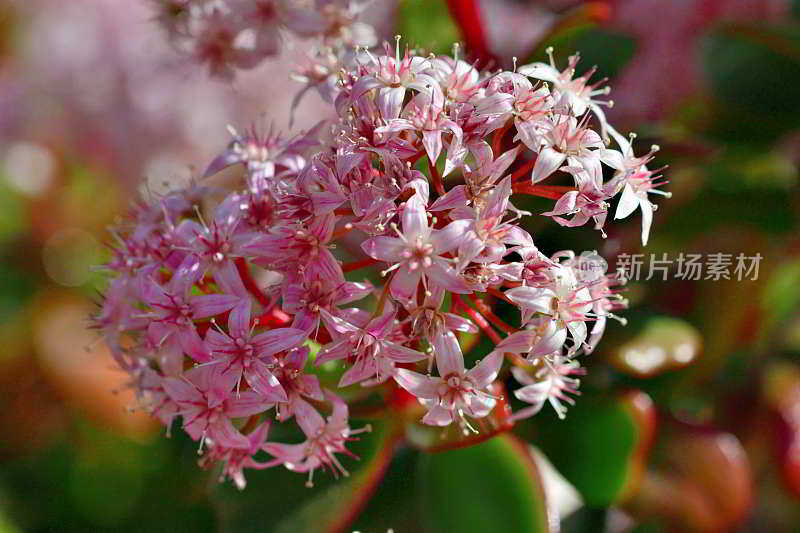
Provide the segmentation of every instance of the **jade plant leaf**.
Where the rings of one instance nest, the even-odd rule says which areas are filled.
[[[615,398],[594,398],[584,397],[571,409],[565,420],[555,420],[550,424],[539,427],[539,436],[535,442],[557,469],[579,492],[588,506],[597,507],[610,505],[625,500],[635,489],[641,477],[655,430],[655,409],[648,395],[640,391],[632,391]]]
[[[349,476],[336,479],[328,472],[318,471],[312,488],[306,488],[303,477],[282,467],[277,467],[261,471],[253,470],[247,472],[247,489],[239,491],[227,484],[216,489],[221,526],[219,531],[234,533],[290,532],[295,533],[335,533],[349,531],[348,527],[368,501],[372,493],[380,482],[391,460],[399,434],[394,426],[378,421],[371,420],[372,431],[361,435],[348,446],[357,459],[344,457],[341,461],[344,467],[350,472]],[[367,421],[353,421],[352,427],[357,428],[366,425]]]
[[[553,516],[549,514],[540,475],[526,445],[507,432],[477,445],[423,456],[420,461],[419,480],[425,520],[429,530],[437,532],[482,533],[490,531],[494,533],[533,533],[550,531],[549,521]],[[479,502],[478,505],[465,505],[464,502]]]
[[[399,434],[386,424],[373,425],[373,431],[369,437],[364,439],[365,450],[358,452],[355,445],[352,450],[360,455],[363,465],[346,479],[341,479],[305,502],[276,526],[275,533],[335,533],[344,532],[366,505],[383,477],[392,459]]]

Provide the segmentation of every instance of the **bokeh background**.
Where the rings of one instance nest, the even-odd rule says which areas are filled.
[[[800,2],[785,0],[614,0],[605,2],[486,0],[480,3],[490,46],[503,66],[543,59],[545,46],[554,45],[559,62],[580,49],[583,69],[597,64],[599,76],[609,76],[616,105],[609,113],[620,131],[637,131],[641,146],[661,145],[656,164],[666,165],[672,199],[660,203],[648,248],[640,249],[638,223],[612,224],[606,241],[589,229],[562,232],[542,218],[530,227],[543,251],[596,249],[612,263],[622,253],[650,256],[721,253],[762,257],[757,280],[680,280],[674,271],[628,284],[628,326],[613,325],[597,351],[584,361],[589,370],[580,400],[563,423],[548,411],[514,428],[533,448],[536,486],[522,499],[503,473],[502,446],[432,454],[405,446],[395,456],[367,506],[354,505],[324,481],[311,491],[296,476],[279,469],[249,473],[246,492],[218,484],[215,473],[198,469],[194,444],[176,430],[170,439],[141,411],[106,351],[85,326],[105,279],[94,268],[106,257],[107,228],[142,190],[158,191],[187,182],[228,142],[227,124],[271,123],[288,131],[288,108],[296,87],[287,77],[303,43],[229,83],[216,81],[169,49],[146,0],[0,0],[0,532],[264,532],[323,531],[321,515],[359,510],[344,531],[431,533],[503,531],[519,506],[548,505],[547,511],[531,512],[522,530],[545,531],[542,516],[566,532],[800,532],[800,197],[797,190],[800,147]],[[462,37],[443,0],[376,1],[368,15],[384,38],[400,32],[411,44],[446,53]],[[307,97],[295,127],[307,127],[330,112],[315,95]]]

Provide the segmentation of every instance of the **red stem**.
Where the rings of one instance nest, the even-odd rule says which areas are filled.
[[[487,290],[488,293],[510,304],[514,305],[512,301],[501,291],[497,289],[489,287]]]
[[[473,302],[480,313],[494,325],[494,326],[508,334],[516,333],[518,330],[509,325],[496,315],[493,312],[489,306],[484,301],[480,299],[474,294],[470,294],[469,297]]]
[[[271,329],[281,327],[285,327],[292,322],[292,317],[280,309],[276,307],[267,312],[254,318],[253,323],[259,326],[265,326]]]
[[[366,258],[362,260],[346,263],[342,265],[342,271],[346,273],[376,264],[379,262],[374,259],[370,258]]]
[[[256,299],[262,306],[269,307],[271,303],[270,299],[263,293],[251,275],[247,264],[244,258],[237,258],[235,261],[236,267],[245,287]]]
[[[462,307],[463,309],[478,326],[495,344],[499,344],[503,340],[500,336],[479,312],[469,306],[463,298],[463,295],[459,295],[460,300],[453,300],[458,301],[459,307]]]
[[[525,162],[525,163],[512,174],[512,182],[516,183],[521,180],[524,176],[526,174],[532,171],[532,170],[535,165],[537,157]]]
[[[445,193],[444,185],[443,184],[442,179],[434,163],[429,160],[428,165],[432,180],[436,191],[439,196],[443,196]]]
[[[510,127],[513,121],[508,120],[504,126],[494,132],[492,141],[492,145],[493,157],[497,158],[500,153],[502,149],[502,142],[503,138]]]
[[[447,0],[448,7],[451,15],[459,27],[461,35],[466,45],[469,56],[477,60],[479,69],[497,63],[496,58],[489,48],[488,43],[481,18],[481,14],[478,0]]]
[[[574,190],[574,188],[566,186],[538,185],[535,185],[525,182],[520,183],[515,183],[512,189],[514,193],[528,194],[529,195],[557,200],[565,193]]]

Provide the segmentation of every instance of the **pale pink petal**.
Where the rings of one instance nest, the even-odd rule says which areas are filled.
[[[434,165],[440,154],[442,149],[441,130],[425,130],[423,133],[423,146],[425,147],[426,153],[430,161],[431,161]]]
[[[495,350],[502,352],[507,352],[519,354],[526,353],[530,350],[537,336],[536,332],[529,330],[523,330],[510,335],[497,344]]]
[[[238,296],[244,299],[249,299],[248,293],[241,280],[241,278],[233,261],[228,260],[224,262],[222,266],[213,271],[213,276],[216,283],[225,293]]]
[[[587,335],[587,327],[585,322],[578,320],[567,322],[566,326],[569,331],[574,343],[574,348],[576,349],[580,347],[586,339]]]
[[[361,358],[343,374],[338,384],[339,387],[346,387],[376,376],[377,371],[375,365],[374,359],[370,358]]]
[[[381,341],[379,355],[393,360],[393,361],[406,363],[419,361],[427,358],[428,356],[420,352],[389,341]]]
[[[488,397],[476,395],[469,395],[466,399],[467,407],[468,407],[467,411],[469,415],[475,418],[481,418],[487,416],[496,405],[496,400]]]
[[[566,155],[549,147],[544,147],[538,154],[532,172],[532,180],[534,184],[541,181],[549,176],[559,168],[563,164],[566,159]]]
[[[285,444],[281,443],[267,442],[260,448],[277,459],[268,463],[270,465],[286,463],[293,464],[298,464],[305,458],[307,447],[305,443],[295,444]]]
[[[373,336],[377,338],[382,338],[391,331],[395,324],[395,318],[396,314],[393,306],[390,302],[385,308],[383,314],[369,321],[369,322],[364,329]]]
[[[402,260],[402,254],[406,246],[402,239],[384,236],[379,236],[368,239],[362,243],[362,250],[369,256],[374,259],[391,263],[394,263]]]
[[[440,376],[444,378],[451,374],[463,375],[465,370],[464,367],[464,361],[460,346],[455,336],[452,332],[448,331],[436,336],[432,340],[437,367]]]
[[[174,401],[178,403],[186,403],[202,401],[202,395],[193,384],[190,383],[183,379],[175,378],[166,378],[162,380],[162,386],[169,397]]]
[[[504,359],[503,351],[493,351],[485,357],[471,369],[467,373],[477,388],[483,389],[496,378]]]
[[[407,306],[415,300],[418,285],[422,275],[421,269],[416,269],[412,271],[405,265],[396,270],[390,283],[390,293],[395,299]]]
[[[272,373],[267,365],[257,359],[251,362],[250,367],[245,369],[244,376],[247,382],[253,390],[261,394],[265,400],[275,403],[289,401],[285,391],[278,380]]]
[[[642,241],[642,245],[646,247],[648,240],[653,218],[653,205],[645,198],[641,200],[640,205],[642,213],[642,231],[641,235]]]
[[[447,426],[453,421],[452,413],[450,410],[438,405],[434,405],[425,415],[422,420],[423,424],[438,426]]]
[[[353,352],[353,348],[348,338],[345,338],[330,344],[318,352],[315,360],[315,364],[318,365],[336,360],[344,359],[350,356]]]
[[[217,420],[214,424],[210,424],[207,429],[207,435],[214,443],[226,448],[248,448],[250,444],[248,439],[236,429],[228,418],[222,418]]]
[[[231,309],[241,302],[241,297],[233,295],[214,294],[210,295],[205,295],[195,296],[190,299],[190,305],[193,318],[205,318],[217,315],[225,312]]]
[[[403,232],[409,240],[413,239],[418,236],[427,233],[428,228],[427,213],[421,197],[416,194],[407,200],[403,210],[402,217]]]
[[[418,398],[429,399],[433,399],[437,397],[438,384],[442,383],[440,379],[423,375],[413,371],[401,368],[396,371],[395,378],[396,383]]]
[[[462,205],[466,205],[467,201],[467,190],[465,185],[457,185],[440,197],[430,206],[429,211],[439,211],[448,210]]]
[[[548,64],[540,62],[536,62],[530,64],[521,66],[517,68],[516,73],[552,83],[558,82],[560,73],[557,69]]]
[[[382,117],[387,120],[399,117],[406,91],[405,87],[399,86],[401,87],[391,87],[380,90],[378,95],[377,102]]]
[[[513,302],[530,311],[544,313],[550,313],[552,310],[551,306],[554,295],[549,289],[543,289],[525,286],[521,286],[509,290],[505,292],[506,297]]]
[[[469,220],[457,220],[452,222],[442,229],[433,231],[430,237],[430,242],[434,248],[434,253],[438,255],[457,248],[464,239],[468,230],[473,222]]]
[[[258,357],[262,357],[275,354],[296,346],[304,342],[307,337],[306,331],[294,328],[281,328],[264,332],[253,337],[251,343],[255,348]]]
[[[236,418],[245,417],[260,413],[272,407],[273,403],[257,392],[251,391],[247,391],[239,393],[233,393],[230,398],[226,401],[225,408],[225,413],[232,418]]]
[[[426,270],[429,282],[429,285],[436,285],[451,292],[462,294],[468,294],[473,292],[473,288],[453,269],[446,266],[437,260],[431,267]]]
[[[324,429],[325,422],[322,416],[307,402],[297,398],[293,408],[296,421],[306,436],[310,438],[316,438],[320,430]]]
[[[197,362],[208,362],[211,358],[211,351],[201,338],[193,326],[179,328],[177,333],[182,351]]]
[[[551,387],[550,379],[544,381],[531,384],[514,391],[515,397],[522,401],[532,404],[532,408],[528,408],[526,412],[526,416],[530,416],[539,412],[548,398]]]
[[[471,333],[477,333],[479,330],[471,320],[452,313],[445,313],[445,326],[448,330]]]
[[[562,348],[567,338],[567,328],[557,326],[556,321],[551,321],[550,327],[548,328],[549,334],[540,339],[530,351],[528,357],[529,359],[552,354]]]
[[[360,328],[344,319],[334,315],[324,309],[320,309],[320,316],[331,334],[335,336],[337,335],[350,334],[360,331]]]
[[[228,324],[229,332],[233,338],[248,338],[250,331],[251,305],[253,304],[249,298],[242,301],[231,310]]]
[[[625,218],[635,211],[638,206],[639,208],[640,200],[633,188],[630,184],[626,184],[621,195],[615,214],[615,219],[620,219]]]

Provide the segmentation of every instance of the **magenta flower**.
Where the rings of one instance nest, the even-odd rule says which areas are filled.
[[[585,374],[584,369],[580,368],[577,361],[559,356],[549,360],[545,360],[539,369],[532,376],[522,368],[512,367],[511,371],[514,377],[525,386],[514,391],[515,396],[522,401],[532,404],[531,406],[518,411],[513,415],[517,419],[526,418],[538,413],[548,401],[551,405],[560,419],[565,418],[567,408],[564,404],[574,405],[574,401],[568,394],[579,395],[578,388],[580,384],[579,379],[569,376]]]
[[[352,436],[365,431],[371,431],[369,426],[353,431],[348,424],[348,408],[346,403],[332,393],[325,391],[325,396],[333,406],[333,412],[326,420],[307,402],[300,400],[295,405],[295,418],[308,440],[300,444],[265,443],[261,448],[275,458],[266,464],[271,467],[282,463],[287,469],[298,472],[308,472],[307,486],[313,486],[313,474],[316,469],[322,467],[330,469],[335,475],[350,475],[335,455],[340,453],[353,456],[344,445],[348,440],[352,440]]]
[[[422,143],[430,161],[437,162],[443,147],[442,137],[445,132],[452,134],[451,145],[458,147],[461,141],[462,129],[445,113],[444,104],[444,98],[437,86],[429,92],[421,92],[410,101],[403,110],[400,118],[387,120],[387,126],[376,129],[375,133],[379,136],[394,134],[408,130],[421,133]],[[454,168],[453,159],[449,156],[443,175],[446,176]]]
[[[506,356],[516,365],[530,364],[532,371],[511,369],[523,387],[512,393],[529,404],[510,419],[532,415],[549,401],[561,417],[577,388],[578,356],[589,355],[626,301],[619,293],[620,279],[597,254],[564,251],[545,256],[522,224],[531,214],[515,207],[517,194],[559,199],[541,222],[573,227],[592,221],[602,231],[610,202],[619,194],[618,219],[639,206],[645,214],[645,240],[653,207],[647,198],[660,183],[648,167],[654,152],[636,158],[631,145],[606,123],[595,97],[606,92],[588,83],[591,73],[574,79],[575,56],[564,73],[544,64],[509,71],[482,71],[456,58],[417,55],[412,51],[382,55],[346,47],[361,39],[355,4],[342,0],[316,2],[315,9],[289,10],[289,3],[215,1],[221,42],[215,69],[244,68],[274,48],[265,28],[289,28],[297,35],[316,35],[326,47],[312,52],[305,82],[326,97],[337,117],[300,136],[284,140],[277,133],[234,135],[234,142],[207,166],[206,177],[237,163],[243,177],[215,190],[199,184],[136,204],[127,223],[118,227],[109,270],[116,274],[94,319],[120,367],[129,374],[143,404],[166,425],[180,415],[187,433],[206,447],[203,465],[221,464],[222,474],[244,487],[244,470],[277,466],[308,473],[310,484],[318,467],[348,475],[339,457],[359,430],[351,430],[346,400],[319,386],[332,361],[344,368],[338,387],[359,386],[369,389],[363,396],[349,389],[344,398],[368,396],[387,417],[397,416],[404,424],[417,413],[403,402],[398,386],[415,396],[427,410],[421,421],[437,428],[455,423],[464,433],[474,431],[472,420],[489,416],[498,403],[496,380]],[[457,332],[486,336],[494,347],[468,371]],[[196,44],[209,14],[201,9],[176,26],[176,38]],[[269,422],[298,425],[306,439],[296,444],[267,441]],[[571,176],[575,187],[546,182],[559,171]],[[617,148],[605,147],[605,132],[614,138]],[[232,44],[241,31],[251,40]],[[507,319],[507,303],[520,313]],[[263,451],[273,457],[264,463],[256,458]],[[436,164],[444,151],[444,173]],[[319,346],[312,365],[311,350]]]
[[[645,246],[648,240],[654,212],[657,207],[648,199],[648,194],[653,194],[670,197],[671,193],[659,190],[658,187],[666,183],[657,172],[647,170],[646,164],[658,149],[655,145],[649,153],[644,156],[638,157],[634,156],[631,143],[611,128],[611,133],[621,150],[609,163],[617,172],[614,180],[623,191],[615,213],[615,219],[625,218],[638,208],[642,210],[642,242]]]
[[[365,325],[361,327],[322,310],[322,317],[329,331],[336,334],[338,338],[318,353],[316,360],[317,365],[330,361],[345,359],[350,359],[353,365],[342,376],[338,386],[343,387],[369,379],[374,379],[374,383],[382,383],[395,373],[394,363],[412,363],[428,357],[424,354],[391,341],[393,331],[398,327],[395,309],[388,305],[386,310],[379,316],[373,318]]]
[[[152,310],[148,315],[151,321],[147,329],[147,334],[156,347],[168,343],[170,352],[180,355],[184,353],[199,362],[209,361],[211,355],[210,351],[197,332],[193,321],[218,315],[233,308],[242,301],[240,296],[219,294],[188,296],[189,289],[196,280],[200,267],[196,257],[190,256],[178,269],[167,287],[163,287],[151,279],[143,282],[142,299]]]
[[[254,456],[261,450],[267,438],[270,425],[270,421],[265,421],[257,426],[252,432],[246,435],[249,445],[245,448],[240,447],[232,448],[209,443],[207,452],[200,464],[204,466],[218,463],[222,465],[222,471],[220,475],[220,482],[226,478],[231,479],[239,490],[243,490],[246,486],[246,480],[244,474],[244,469],[265,469],[267,464],[255,460]]]
[[[509,200],[512,190],[511,178],[507,177],[494,187],[488,197],[481,203],[474,202],[478,207],[471,209],[460,209],[458,214],[464,216],[463,220],[468,220],[472,221],[472,226],[463,239],[458,250],[458,257],[459,263],[462,267],[471,262],[484,263],[499,263],[508,252],[506,245],[514,245],[523,246],[532,244],[533,240],[527,232],[512,222],[503,220],[509,208]]]
[[[599,154],[597,150],[604,147],[603,141],[598,134],[573,117],[561,117],[549,126],[542,135],[542,147],[536,147],[538,155],[532,171],[532,183],[540,182],[555,172],[566,162],[571,166],[580,166],[587,168],[599,165]]]
[[[394,271],[390,284],[390,292],[393,297],[408,307],[413,307],[418,286],[421,280],[428,291],[427,286],[437,286],[456,293],[466,293],[470,291],[468,285],[460,279],[443,254],[456,248],[460,243],[469,224],[466,220],[454,221],[440,231],[432,228],[428,225],[427,213],[421,197],[414,195],[406,202],[402,215],[402,232],[396,229],[398,237],[379,236],[371,238],[362,244],[363,251],[372,258],[389,263],[391,265],[385,272]]]
[[[285,354],[279,354],[273,367],[272,372],[287,395],[288,400],[284,402],[278,402],[276,406],[278,419],[283,422],[295,415],[295,406],[305,398],[322,402],[325,398],[317,376],[304,373],[310,351],[308,347],[302,347],[291,350]]]
[[[232,392],[237,377],[232,373],[222,373],[216,364],[194,368],[184,373],[183,379],[165,378],[164,388],[169,396],[179,407],[179,413],[183,419],[183,428],[193,439],[201,441],[201,450],[205,440],[209,440],[216,445],[232,448],[248,448],[250,444],[247,438],[238,431],[231,422],[232,418],[246,417],[263,411],[271,405],[262,395],[254,391]]]
[[[569,106],[576,116],[583,115],[587,110],[591,110],[600,123],[604,138],[608,125],[605,115],[600,106],[603,105],[610,106],[610,102],[595,99],[595,96],[608,95],[611,89],[607,86],[600,88],[605,82],[605,78],[590,84],[589,80],[595,72],[597,68],[589,68],[582,76],[575,77],[576,66],[580,58],[579,54],[575,54],[569,57],[567,68],[561,71],[556,68],[552,48],[548,48],[547,52],[550,58],[550,64],[539,62],[519,67],[516,72],[553,84],[553,96],[556,101],[564,100],[565,105]]]
[[[555,323],[557,339],[565,339],[568,331],[572,339],[571,354],[582,347],[587,337],[587,330],[586,321],[593,317],[587,314],[592,311],[592,300],[591,295],[585,285],[578,282],[573,271],[568,267],[560,266],[555,269],[551,282],[545,286],[539,287],[522,286],[508,290],[505,295],[513,302],[519,306],[523,314],[523,322],[528,322],[534,315],[547,317]]]
[[[602,231],[607,215],[608,205],[607,200],[610,196],[604,188],[602,181],[602,171],[600,165],[590,165],[589,168],[581,167],[564,167],[560,169],[573,175],[577,189],[565,193],[556,203],[553,209],[542,214],[553,218],[558,224],[568,227],[575,227],[584,225],[589,219],[593,219],[595,223],[595,228]],[[571,219],[564,218],[571,215]]]
[[[357,100],[366,92],[377,88],[376,102],[382,117],[386,119],[395,119],[399,117],[407,89],[416,89],[423,92],[427,87],[433,87],[436,83],[426,72],[430,67],[430,60],[410,54],[407,48],[404,56],[400,58],[398,38],[394,56],[386,43],[385,54],[377,58],[370,54],[366,56],[375,68],[375,73],[362,76],[354,86],[352,98]]]
[[[453,333],[448,332],[433,339],[434,354],[439,377],[426,376],[407,369],[398,369],[396,377],[398,384],[415,396],[429,409],[422,422],[430,425],[445,426],[456,420],[466,428],[471,427],[464,417],[481,418],[489,414],[497,401],[484,390],[496,378],[503,360],[503,355],[499,352],[492,352],[469,371],[465,370],[463,357],[460,346]]]
[[[218,365],[222,374],[233,374],[238,389],[242,378],[255,391],[271,402],[287,402],[288,398],[279,381],[272,373],[270,367],[275,361],[274,355],[298,345],[306,339],[306,332],[293,328],[281,328],[267,331],[254,335],[250,322],[250,311],[243,313],[230,313],[228,333],[212,330],[207,334],[206,343],[215,357],[212,363]]]

